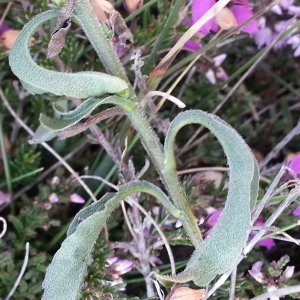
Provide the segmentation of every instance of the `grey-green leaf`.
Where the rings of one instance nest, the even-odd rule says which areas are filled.
[[[249,233],[249,229],[251,221],[251,212],[257,199],[259,176],[258,165],[250,149],[242,138],[232,127],[216,116],[199,110],[191,110],[179,114],[171,123],[165,141],[166,165],[174,165],[175,160],[173,147],[175,137],[178,132],[184,125],[191,124],[201,124],[208,128],[218,139],[222,146],[227,157],[230,172],[229,189],[224,209],[222,214],[218,222],[213,228],[210,234],[199,247],[195,250],[184,271],[175,276],[157,276],[158,280],[164,283],[169,282],[186,282],[192,280],[199,286],[205,286],[211,282],[215,276],[222,274],[232,267],[237,259],[246,243]]]
[[[145,192],[159,199],[163,199],[163,202],[169,201],[161,189],[148,182],[142,181],[137,181],[122,185],[117,193],[108,194],[100,200],[79,212],[75,217],[68,231],[68,236],[62,244],[61,247],[55,255],[51,263],[47,269],[45,278],[43,284],[44,292],[42,300],[75,300],[79,299],[82,286],[88,263],[94,244],[101,230],[109,217],[119,204],[123,200],[128,196],[135,193]]]
[[[49,20],[57,17],[59,11],[51,10],[39,14],[24,26],[14,44],[9,54],[9,63],[11,68],[14,73],[22,82],[29,91],[35,93],[50,93],[61,96],[67,96],[87,99],[85,98],[96,97],[106,94],[123,94],[128,96],[130,93],[128,83],[119,78],[105,73],[95,72],[64,73],[46,69],[36,64],[30,54],[28,47],[29,42],[32,35],[40,25]]]

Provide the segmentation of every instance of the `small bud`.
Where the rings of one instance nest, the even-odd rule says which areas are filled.
[[[190,287],[178,287],[176,284],[174,287],[168,295],[167,294],[166,300],[180,300],[184,299],[197,300],[203,299],[205,297],[204,290],[202,289],[197,290],[189,288]]]
[[[43,205],[42,203],[42,208],[46,210],[50,210],[52,207],[51,203],[44,203]]]
[[[51,180],[51,185],[54,187],[59,185],[60,183],[60,178],[58,176],[54,176]]]
[[[254,263],[251,270],[248,270],[248,272],[254,279],[260,283],[264,283],[265,281],[265,276],[261,271],[263,264],[263,262],[261,261],[256,261],[258,262]]]
[[[84,204],[85,202],[85,200],[79,195],[75,193],[73,194],[71,194],[70,197],[70,201],[74,203],[80,204]]]
[[[219,25],[221,29],[226,30],[230,29],[238,25],[235,17],[233,13],[226,7],[224,7],[219,14],[217,14],[215,18],[215,22]]]
[[[141,7],[142,5],[143,7],[143,0],[125,0],[124,5],[125,9],[130,13],[128,14],[131,14]]]
[[[59,198],[56,193],[51,193],[48,198],[49,202],[52,203],[57,203],[59,200]]]
[[[283,275],[286,280],[291,278],[292,277],[294,273],[294,268],[296,267],[292,266],[287,266],[284,272],[283,271]]]
[[[95,13],[100,21],[103,22],[107,21],[108,19],[108,17],[114,9],[113,5],[109,2],[105,0],[91,0],[91,4]]]

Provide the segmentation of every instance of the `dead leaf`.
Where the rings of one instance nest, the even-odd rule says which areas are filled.
[[[47,58],[51,58],[57,56],[61,51],[65,43],[65,38],[68,31],[71,25],[71,22],[70,22],[73,11],[75,7],[76,1],[77,0],[68,0],[61,8],[59,12],[57,23],[52,34],[51,39],[48,46]]]
[[[84,131],[90,127],[91,125],[99,123],[99,122],[111,117],[118,115],[123,115],[124,113],[122,109],[118,107],[114,107],[106,110],[102,112],[96,114],[90,117],[85,118],[83,119],[79,122],[69,127],[58,132],[57,135],[58,139],[65,139],[76,135]]]
[[[133,42],[133,36],[131,32],[127,26],[123,18],[119,12],[115,10],[113,10],[110,15],[109,18],[109,20],[111,24],[114,31],[118,37],[120,42],[121,46],[128,48]]]

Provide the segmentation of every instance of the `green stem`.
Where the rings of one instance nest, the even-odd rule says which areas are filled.
[[[104,66],[109,73],[122,79],[129,82],[125,70],[118,57],[114,49],[106,35],[104,30],[101,24],[95,15],[89,0],[78,0],[74,11],[78,22],[93,46]]]
[[[131,121],[133,126],[136,130],[141,140],[143,145],[161,178],[161,180],[169,194],[170,197],[174,203],[175,207],[181,211],[181,215],[180,219],[191,241],[196,248],[202,243],[202,237],[195,217],[190,206],[185,192],[179,180],[175,169],[166,168],[164,150],[156,134],[153,130],[142,110],[136,103],[132,102],[125,103],[124,99],[123,101],[120,101],[122,107]]]
[[[202,241],[202,237],[196,221],[183,188],[179,181],[175,170],[170,170],[166,172],[164,163],[165,155],[161,144],[156,134],[152,128],[143,112],[136,103],[116,97],[117,101],[117,105],[121,106],[127,114],[133,125],[140,137],[144,147],[150,157],[160,176],[162,181],[174,203],[175,207],[181,211],[181,221],[194,246],[197,248]],[[76,5],[75,12],[81,26],[94,47],[107,70],[113,75],[128,81],[125,71],[114,51],[99,22],[94,15],[90,4],[88,0],[78,0]],[[160,37],[157,43],[156,50],[160,46],[163,39],[178,12],[182,0],[176,0],[174,8],[164,28],[164,32]],[[155,52],[153,52],[155,58]]]

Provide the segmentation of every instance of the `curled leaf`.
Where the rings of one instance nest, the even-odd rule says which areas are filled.
[[[99,123],[99,122],[111,117],[124,114],[123,110],[122,109],[117,107],[113,107],[102,112],[98,113],[93,116],[88,117],[73,125],[69,127],[58,132],[57,135],[58,139],[65,139],[76,135],[84,131],[90,127],[91,125]]]
[[[116,34],[119,38],[121,46],[125,47],[129,47],[133,42],[133,36],[131,32],[127,26],[123,18],[119,12],[115,10],[113,10],[110,15],[109,20]]]
[[[59,12],[57,23],[52,34],[51,39],[48,46],[47,58],[51,58],[58,55],[63,47],[65,43],[65,38],[68,31],[71,25],[71,24],[70,20],[74,9],[75,8],[76,0],[68,0],[62,7]]]

